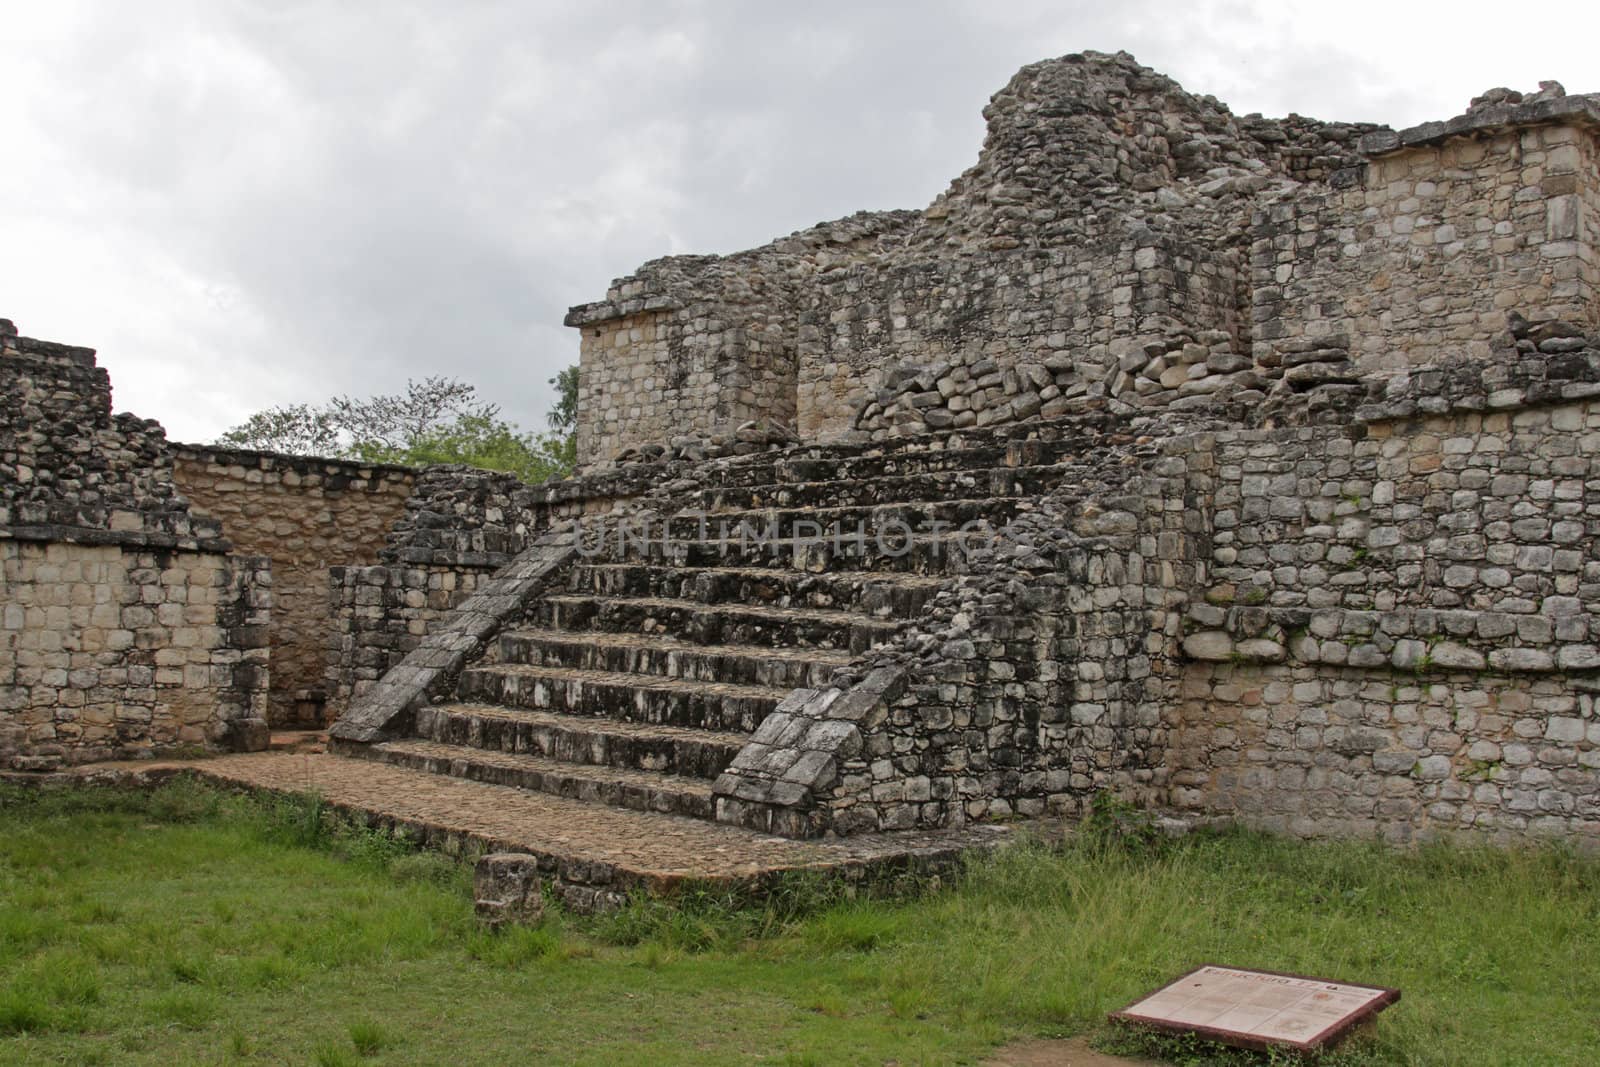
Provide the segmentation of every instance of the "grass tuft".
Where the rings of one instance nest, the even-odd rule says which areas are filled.
[[[318,1067],[359,1067],[359,1054],[343,1043],[330,1040],[325,1040],[315,1045],[312,1062]]]
[[[346,1029],[353,1047],[360,1056],[367,1057],[373,1056],[395,1043],[388,1031],[378,1024],[367,1020],[352,1022]]]
[[[46,1030],[50,1027],[51,1016],[46,1006],[40,998],[12,988],[0,994],[0,1036],[26,1034]]]

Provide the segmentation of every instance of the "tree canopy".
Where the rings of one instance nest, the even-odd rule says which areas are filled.
[[[258,412],[220,436],[216,443],[227,447],[411,465],[455,463],[512,473],[530,483],[568,476],[574,468],[578,368],[573,365],[549,380],[557,389],[557,401],[548,416],[549,432],[524,431],[501,418],[499,406],[479,400],[474,385],[440,375],[408,381],[405,393],[359,398],[339,395],[320,407],[303,404],[284,405]]]

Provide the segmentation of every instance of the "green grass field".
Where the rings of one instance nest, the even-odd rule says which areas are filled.
[[[1158,843],[1138,833],[1088,832],[1063,849],[1017,848],[912,901],[846,900],[822,883],[795,881],[763,909],[697,895],[674,907],[646,902],[606,918],[549,917],[541,927],[493,935],[475,928],[465,867],[329,821],[311,802],[265,802],[180,783],[152,792],[0,793],[0,1064],[471,1064],[972,1063],[1013,1037],[1095,1032],[1106,1049],[1156,1048],[1103,1031],[1104,1014],[1195,963],[1210,960],[1399,986],[1405,999],[1328,1062],[1339,1064],[1600,1064],[1600,862],[1547,850],[1510,852],[1435,847],[1404,854],[1364,844],[1304,845],[1236,832]],[[1163,1055],[1182,1063],[1266,1061],[1168,1045]]]

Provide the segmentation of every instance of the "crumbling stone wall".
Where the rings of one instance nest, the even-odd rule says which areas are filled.
[[[796,417],[797,317],[800,284],[810,276],[862,258],[905,226],[911,215],[901,212],[854,215],[733,256],[675,256],[646,264],[633,276],[615,281],[605,300],[571,309],[565,322],[581,331],[577,452],[582,465],[611,460],[640,444],[685,445],[689,440],[713,438],[751,422],[792,427]]]
[[[107,372],[96,364],[94,350],[18,336],[9,320],[0,320],[0,526],[50,539],[53,528],[73,528],[148,535],[157,539],[191,539],[204,547],[222,550],[217,524],[195,520],[173,481],[171,457],[160,424],[127,414],[111,415],[111,384]]]
[[[213,521],[194,515],[174,483],[171,453],[158,423],[111,413],[110,380],[90,350],[19,337],[10,321],[0,320],[0,766],[39,770],[110,757],[139,757],[186,748],[247,749],[266,747],[267,631],[271,596],[269,563],[263,558],[233,555]]]
[[[979,257],[865,264],[820,278],[803,313],[798,428],[803,439],[837,438],[854,429],[918,432],[1013,421],[1036,413],[1030,406],[1006,408],[1009,395],[986,396],[984,379],[1044,366],[1061,375],[1058,394],[1038,399],[1057,412],[1103,406],[1126,356],[1144,350],[1144,339],[1169,336],[1185,329],[1231,338],[1237,335],[1238,257],[1147,232],[1135,237],[1085,235],[1084,246]],[[882,391],[895,378],[908,378],[932,368],[963,369],[975,387],[960,400],[923,393],[897,405]]]
[[[175,481],[195,512],[217,521],[236,550],[270,558],[273,576],[273,611],[269,632],[271,651],[270,724],[276,727],[318,727],[324,722],[326,653],[335,619],[328,578],[333,567],[375,564],[390,531],[402,514],[417,474],[408,468],[197,446],[176,446]]]
[[[1508,309],[1536,309],[1540,317],[1600,323],[1593,207],[1598,174],[1594,156],[1600,107],[1589,98],[1556,98],[1550,108],[1526,104],[1514,110],[1471,113],[1447,129],[1440,123],[1399,134],[1370,134],[1371,162],[1349,187],[1282,199],[1257,212],[1252,256],[1256,360],[1269,364],[1281,356],[1283,341],[1337,335],[1348,339],[1357,369],[1365,373],[1392,372],[1453,356],[1486,359],[1503,343]]]
[[[1075,410],[1104,406],[1117,376],[1138,375],[1160,354],[1197,342],[1238,353],[1250,302],[1245,268],[1251,205],[1260,197],[1322,182],[1360,162],[1358,139],[1375,127],[1233,116],[1212,98],[1196,97],[1127,56],[1088,53],[1025,67],[985,108],[989,131],[979,160],[924,211],[851,217],[736,256],[662,259],[615,283],[606,301],[573,309],[567,322],[584,330],[579,428],[581,463],[606,462],[627,449],[686,435],[708,436],[742,422],[796,422],[803,441],[884,436],[1030,417],[1031,403],[1006,411],[1015,394],[974,409],[969,395],[927,418],[931,397],[907,404],[881,391],[931,368],[994,366],[999,373],[1049,360],[1071,366],[1070,399],[1042,396],[1037,402]],[[1163,385],[1124,395],[1123,402],[1156,407],[1176,397],[1178,370]],[[1248,392],[1255,382],[1221,378],[1249,369],[1247,364],[1216,372],[1209,391]],[[771,388],[750,388],[743,367]]]
[[[792,418],[801,441],[889,438],[1078,411],[1238,405],[1268,419],[1285,399],[1304,412],[1335,412],[1361,374],[1392,373],[1448,356],[1484,358],[1505,342],[1505,312],[1520,307],[1539,317],[1595,324],[1600,260],[1596,242],[1598,100],[1549,86],[1532,98],[1494,90],[1458,119],[1403,131],[1306,119],[1237,118],[1213,98],[1195,96],[1126,56],[1089,53],[1027,66],[984,109],[989,128],[980,158],[923,212],[854,218],[732,257],[682,257],[657,261],[615,284],[606,301],[574,309],[568,321],[585,329],[579,458],[591,465],[644,445]],[[817,235],[842,227],[844,252],[817,247]],[[777,339],[756,358],[745,337]],[[746,366],[771,388],[745,388]],[[720,366],[705,353],[731,354]]]

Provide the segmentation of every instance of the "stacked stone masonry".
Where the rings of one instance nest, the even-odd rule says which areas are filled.
[[[790,425],[804,441],[889,438],[1068,412],[1203,408],[1222,402],[1250,408],[1282,399],[1455,355],[1484,359],[1504,338],[1508,310],[1594,325],[1596,310],[1596,136],[1600,107],[1593,96],[1567,96],[1554,84],[1532,97],[1492,93],[1459,119],[1399,132],[1368,125],[1233,116],[1212,98],[1197,98],[1125,56],[1084,55],[1026,67],[985,109],[990,131],[978,163],[924,211],[848,217],[735,256],[658,259],[615,283],[606,300],[573,309],[567,321],[582,328],[580,458],[593,465],[682,436],[724,436],[742,425]],[[717,381],[761,380],[734,405]],[[666,342],[668,318],[700,339],[692,347]],[[749,334],[767,339],[758,350],[737,340]]]
[[[1360,185],[1266,205],[1256,215],[1252,256],[1256,356],[1264,366],[1281,360],[1280,339],[1334,335],[1354,339],[1354,362],[1361,371],[1389,372],[1451,356],[1487,359],[1504,334],[1507,311],[1535,307],[1551,317],[1595,324],[1597,227],[1593,123],[1600,122],[1600,112],[1592,102],[1574,102],[1571,116],[1579,125],[1487,125],[1479,135],[1404,146],[1374,156]],[[1468,279],[1492,279],[1489,285],[1472,284]]]
[[[233,553],[214,522],[193,513],[174,482],[172,453],[157,424],[111,412],[110,382],[90,350],[19,337],[10,321],[0,320],[0,758],[8,768],[49,770],[65,764],[187,750],[265,748],[271,575],[266,559]]]
[[[269,721],[273,727],[321,727],[325,720],[327,653],[335,615],[329,575],[333,567],[373,564],[406,505],[416,476],[411,469],[209,447],[177,446],[175,481],[195,512],[217,521],[236,551],[270,558],[273,577],[273,607],[269,633],[271,678]]]
[[[270,578],[266,567],[216,554],[109,544],[0,540],[0,682],[0,750],[15,769],[53,769],[66,763],[144,757],[172,751],[243,750],[265,747],[266,624]]]

